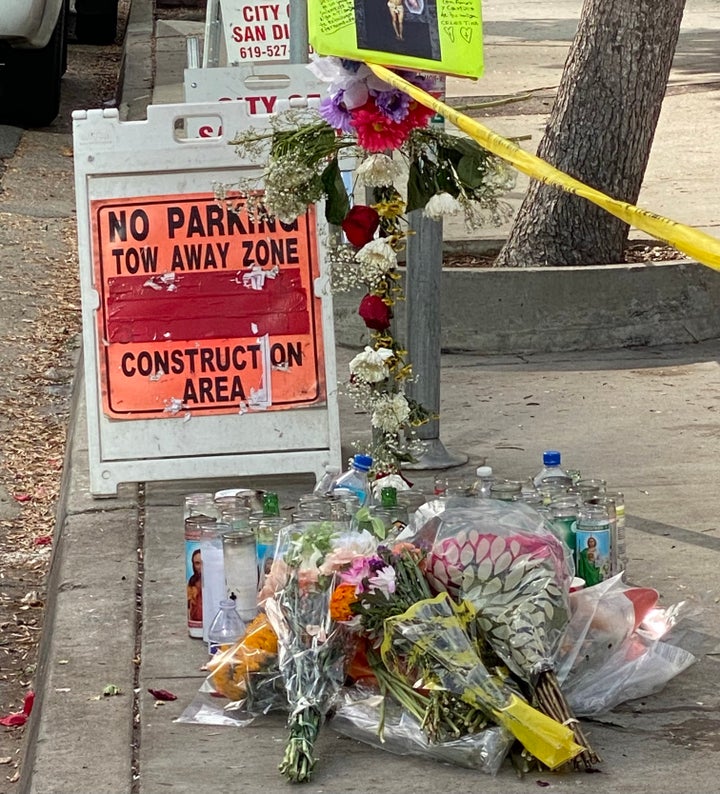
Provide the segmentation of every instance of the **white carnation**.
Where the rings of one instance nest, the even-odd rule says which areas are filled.
[[[360,163],[356,170],[356,176],[359,185],[370,187],[388,187],[393,185],[402,175],[402,167],[390,157],[384,154],[372,154]]]
[[[462,210],[462,206],[458,200],[446,192],[442,192],[432,196],[427,203],[424,209],[424,215],[430,219],[438,221],[445,217],[453,216]]]
[[[385,395],[376,404],[371,419],[373,427],[378,428],[387,433],[397,433],[400,429],[410,417],[410,407],[404,394],[400,392],[392,395]]]
[[[368,243],[359,250],[356,255],[357,261],[363,264],[374,266],[381,266],[386,270],[391,269],[397,266],[397,255],[388,242],[383,238],[376,238]]]
[[[379,348],[376,350],[366,345],[364,351],[355,356],[349,363],[349,367],[351,374],[360,380],[371,384],[380,382],[386,379],[390,374],[387,362],[393,355],[393,351],[388,348]]]

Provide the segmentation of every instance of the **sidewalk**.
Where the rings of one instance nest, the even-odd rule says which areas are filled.
[[[534,775],[519,781],[507,766],[496,779],[425,760],[395,757],[341,737],[326,727],[317,746],[319,762],[308,792],[476,792],[513,794],[547,782],[556,790],[577,791],[579,786],[609,794],[677,792],[681,774],[697,794],[717,794],[720,773],[717,668],[720,645],[720,609],[714,592],[720,544],[718,462],[720,372],[716,342],[679,347],[501,357],[450,355],[442,357],[441,438],[448,450],[469,455],[468,465],[447,474],[462,477],[486,458],[500,476],[521,478],[535,472],[544,448],[561,448],[565,460],[588,476],[602,476],[627,496],[629,580],[658,589],[663,606],[687,600],[693,608],[681,646],[698,655],[698,662],[657,695],[628,703],[585,728],[605,760],[600,775]],[[48,593],[45,630],[36,680],[38,696],[28,731],[22,791],[34,794],[158,794],[162,792],[287,792],[277,770],[286,736],[282,717],[263,717],[244,729],[175,724],[203,681],[204,646],[185,634],[182,501],[184,493],[241,485],[277,489],[286,508],[314,484],[304,477],[221,481],[184,481],[122,485],[117,499],[95,500],[89,495],[83,387],[79,381]],[[692,168],[678,168],[678,160],[661,159],[669,174],[648,182],[648,207],[662,212],[656,200],[686,215],[681,219],[710,230],[717,223],[710,172],[698,149],[714,138],[694,125],[684,136],[698,151]],[[126,87],[140,89],[152,74],[150,62],[129,59],[151,56],[149,0],[135,0],[127,51]],[[555,31],[554,15],[564,40],[579,2],[537,3],[557,13],[537,16],[535,28]],[[711,128],[711,94],[682,93],[684,112]],[[340,400],[344,449],[367,430],[367,422]],[[507,28],[507,63],[522,63],[534,40]],[[719,75],[687,60],[685,68],[702,84],[715,82]],[[179,699],[157,706],[147,688],[170,689]],[[162,85],[164,59],[158,56],[155,84],[145,83],[146,94]],[[417,487],[430,489],[435,472],[414,472]],[[355,350],[338,348],[338,372],[344,372]],[[691,23],[700,26],[718,21],[690,14]],[[688,201],[679,206],[672,193],[687,189]],[[488,30],[500,38],[501,20],[490,20]],[[116,697],[101,696],[110,683],[123,692]],[[506,7],[509,20],[523,5],[513,2]],[[137,109],[143,101],[125,94],[127,105]],[[546,56],[538,50],[537,71],[545,70]],[[174,45],[160,42],[157,53],[168,53]],[[533,85],[552,85],[545,75]],[[548,69],[555,75],[559,52]]]

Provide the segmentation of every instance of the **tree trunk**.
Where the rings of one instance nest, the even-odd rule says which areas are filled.
[[[685,0],[585,0],[575,40],[572,44],[538,155],[559,169],[614,198],[635,204],[640,192],[678,38]],[[629,226],[587,200],[532,179],[505,244],[494,265],[508,267],[622,263]]]

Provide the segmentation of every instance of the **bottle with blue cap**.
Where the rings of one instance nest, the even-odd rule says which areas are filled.
[[[360,506],[368,506],[371,501],[371,492],[368,477],[368,473],[373,464],[373,460],[371,456],[362,454],[355,454],[351,462],[349,470],[338,477],[333,486],[333,493],[340,495],[344,491],[356,495],[360,502]]]
[[[538,487],[547,479],[552,478],[551,482],[568,487],[572,486],[572,479],[561,466],[561,453],[556,450],[547,450],[543,452],[543,467],[537,475],[533,479],[534,486]]]

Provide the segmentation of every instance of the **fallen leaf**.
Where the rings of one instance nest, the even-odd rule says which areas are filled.
[[[176,695],[166,690],[162,689],[155,689],[149,688],[148,691],[156,700],[161,701],[173,701],[177,699]]]
[[[105,687],[102,692],[103,696],[106,697],[117,696],[122,694],[120,688],[115,685],[110,684]]]
[[[13,759],[11,758],[13,757],[4,757],[0,758],[0,765],[6,765],[11,763]]]

